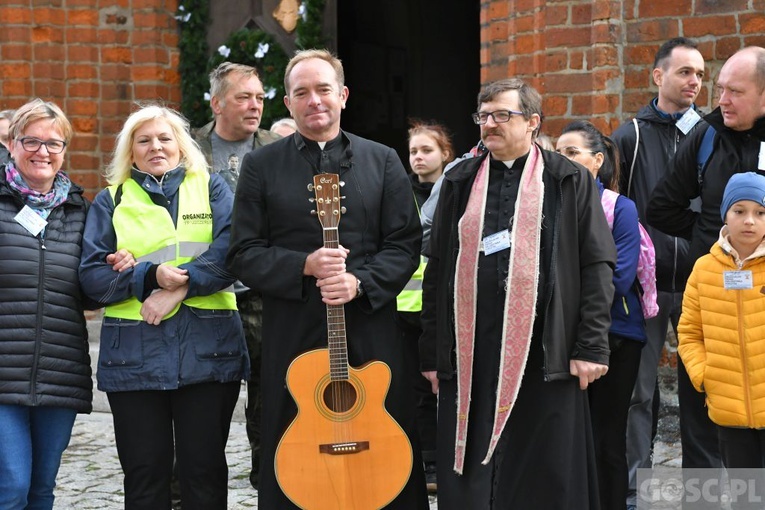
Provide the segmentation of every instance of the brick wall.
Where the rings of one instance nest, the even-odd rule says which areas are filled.
[[[114,136],[118,133],[136,101],[161,101],[174,106],[180,102],[176,21],[173,16],[177,7],[177,0],[0,0],[0,109],[17,107],[34,97],[52,101],[60,105],[74,126],[75,136],[67,151],[68,159],[64,167],[76,183],[83,186],[91,197],[105,184],[100,176],[114,146]]]
[[[697,39],[707,63],[707,74],[715,78],[724,60],[743,45],[765,45],[765,0],[473,0],[481,4],[481,78],[483,82],[511,75],[527,79],[544,94],[545,131],[555,137],[571,118],[590,118],[608,133],[656,94],[650,75],[654,52],[667,38],[682,35]],[[104,185],[100,175],[112,149],[114,137],[137,101],[163,101],[174,106],[180,102],[176,21],[173,17],[178,0],[0,0],[0,108],[16,107],[35,96],[54,101],[64,109],[77,131],[68,152],[67,171],[92,195]],[[712,106],[712,80],[707,80],[698,103],[708,109]]]
[[[592,119],[596,125],[607,133],[629,118],[657,92],[650,76],[654,55],[659,46],[670,37],[684,36],[696,39],[707,64],[707,77],[715,78],[725,60],[738,49],[748,45],[765,46],[765,0],[481,0],[481,82],[516,75],[529,81],[543,93],[546,121],[542,130],[556,137],[563,126],[575,118]],[[697,103],[709,111],[713,106],[713,81],[707,78]]]

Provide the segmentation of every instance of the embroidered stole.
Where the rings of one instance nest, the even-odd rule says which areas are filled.
[[[482,463],[486,464],[490,461],[509,416],[520,387],[530,346],[536,310],[544,185],[542,180],[543,164],[541,151],[533,144],[521,176],[512,226],[508,276],[503,322],[499,377],[492,434],[486,456]],[[459,474],[463,473],[472,385],[473,363],[477,308],[477,274],[489,176],[489,156],[487,156],[478,170],[465,211],[458,225],[459,247],[455,276],[455,295],[454,299],[458,381],[457,396],[457,416],[454,471]]]

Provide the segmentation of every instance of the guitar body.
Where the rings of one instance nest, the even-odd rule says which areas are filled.
[[[289,366],[286,383],[298,407],[298,413],[279,443],[275,458],[275,469],[277,480],[282,490],[293,503],[305,510],[355,510],[378,509],[390,503],[401,491],[409,479],[413,462],[411,446],[405,433],[384,407],[391,376],[389,367],[384,362],[374,361],[357,370],[348,366],[349,376],[346,381],[330,381],[330,357],[328,349],[318,349],[300,355]]]

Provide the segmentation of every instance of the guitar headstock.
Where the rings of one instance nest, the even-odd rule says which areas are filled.
[[[315,196],[316,213],[321,224],[324,229],[334,228],[338,227],[341,215],[344,211],[340,204],[340,183],[338,174],[323,173],[314,176],[313,183],[313,189]]]

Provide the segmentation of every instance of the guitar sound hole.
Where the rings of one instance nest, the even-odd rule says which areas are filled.
[[[333,381],[325,388],[323,397],[325,405],[333,412],[338,413],[342,413],[346,412],[352,408],[356,401],[357,395],[355,387],[347,381]]]

